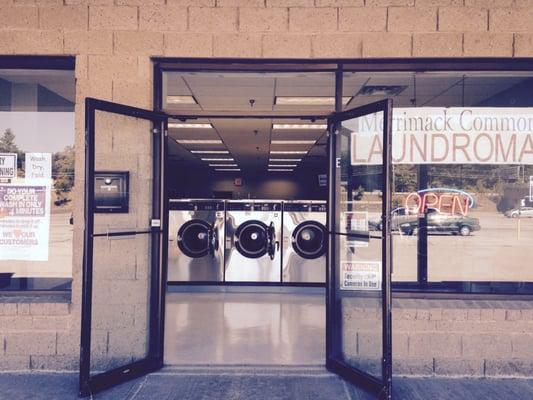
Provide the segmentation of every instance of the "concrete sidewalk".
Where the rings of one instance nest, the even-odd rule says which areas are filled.
[[[170,368],[126,383],[93,396],[92,399],[105,400],[146,400],[150,399],[171,400],[202,400],[213,399],[236,400],[331,400],[371,400],[372,396],[358,389],[321,367],[289,368],[241,368]],[[409,400],[445,399],[450,400],[468,399],[499,400],[533,400],[533,380],[519,379],[454,379],[432,378],[396,378],[394,382],[394,399]],[[77,373],[1,373],[0,378],[0,399],[19,400],[25,399],[32,400],[56,400],[77,399]]]

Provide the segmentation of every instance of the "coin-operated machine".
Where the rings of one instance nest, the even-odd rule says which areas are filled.
[[[226,206],[226,243],[225,282],[281,282],[281,255],[280,248],[282,224],[282,211],[281,202],[253,200],[255,201],[227,201]]]
[[[326,283],[326,257],[328,236],[326,226],[326,201],[291,201],[283,203],[283,282],[290,283]]]
[[[224,202],[213,200],[169,200],[168,267],[168,282],[222,282],[224,267]]]

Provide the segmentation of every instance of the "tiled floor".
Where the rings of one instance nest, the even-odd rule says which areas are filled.
[[[311,289],[307,291],[301,290],[294,293],[232,293],[225,292],[213,293],[191,292],[168,293],[166,306],[165,365],[208,365],[247,365],[325,365],[325,299],[323,291]]]

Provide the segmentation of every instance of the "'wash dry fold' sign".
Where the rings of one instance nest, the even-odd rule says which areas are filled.
[[[533,165],[533,108],[394,108],[392,119],[392,155],[393,163],[400,164],[524,164]],[[382,163],[383,140],[383,111],[343,122],[342,127],[351,130],[351,165],[374,165]]]

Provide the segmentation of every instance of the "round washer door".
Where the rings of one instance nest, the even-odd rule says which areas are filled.
[[[251,220],[243,223],[238,227],[235,233],[235,245],[240,254],[248,258],[259,258],[266,254],[268,250],[268,228],[266,224],[258,220]]]
[[[193,258],[200,258],[206,256],[209,252],[209,242],[211,227],[207,222],[197,219],[193,219],[183,224],[178,231],[177,238],[177,243],[180,250],[187,256]]]
[[[292,234],[292,245],[295,252],[301,257],[307,259],[315,259],[325,254],[326,250],[326,229],[324,225],[315,221],[307,221],[299,224],[294,230]]]

